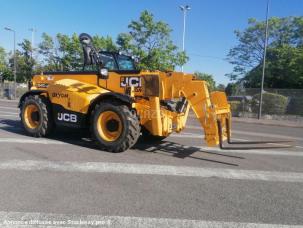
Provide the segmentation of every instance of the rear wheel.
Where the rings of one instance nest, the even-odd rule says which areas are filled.
[[[53,123],[51,115],[51,110],[50,105],[48,101],[45,97],[37,95],[31,95],[27,97],[26,97],[24,101],[22,103],[20,109],[20,114],[22,123],[24,128],[29,135],[36,137],[41,137],[46,136],[50,133],[53,128]]]
[[[102,102],[96,106],[92,113],[91,122],[91,130],[93,138],[95,139],[102,150],[113,152],[121,152],[126,150],[133,146],[137,141],[139,137],[140,133],[140,127],[138,118],[136,114],[132,112],[126,105],[120,104],[113,104]]]

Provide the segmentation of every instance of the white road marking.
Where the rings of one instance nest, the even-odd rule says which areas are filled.
[[[18,113],[16,112],[11,112],[1,111],[0,109],[0,116],[1,114],[1,113],[8,114],[18,115]]]
[[[161,228],[170,228],[174,227],[183,228],[221,228],[223,227],[236,228],[298,228],[303,226],[301,225],[274,224],[254,223],[228,222],[222,221],[193,220],[187,219],[160,218],[140,217],[109,216],[95,215],[81,215],[61,214],[30,212],[32,213],[16,212],[8,212],[2,211],[0,214],[0,226],[14,228],[20,227],[24,228],[41,227],[50,227],[48,228],[57,227],[98,227],[121,228],[150,228],[154,227]],[[14,222],[17,225],[13,225]]]
[[[303,173],[297,172],[284,172],[270,171],[248,170],[233,169],[213,168],[206,168],[182,166],[174,166],[158,165],[142,164],[120,163],[92,162],[71,162],[67,161],[63,162],[53,161],[29,160],[9,160],[0,162],[0,170],[34,171],[45,170],[59,172],[71,172],[104,173],[127,174],[150,175],[180,176],[189,177],[211,178],[215,177],[225,179],[248,180],[270,181],[289,182],[294,182],[303,183]]]
[[[200,126],[189,125],[186,125],[185,128],[188,129],[186,128],[190,129],[194,129],[203,130],[202,126],[198,125]]]
[[[17,103],[20,101],[16,100],[10,100],[1,98],[0,101],[1,102],[6,102],[13,103]]]
[[[3,117],[19,117],[19,115],[17,114],[0,114],[0,118]]]
[[[262,149],[264,150],[221,150],[220,148],[202,147],[197,147],[201,149],[201,152],[205,151],[206,152],[214,152],[229,153],[248,154],[255,154],[266,155],[285,156],[294,156],[303,157],[303,151],[298,151],[272,150]]]
[[[272,155],[283,156],[296,156],[300,157],[303,156],[303,151],[298,151],[272,150],[222,150],[218,148],[210,147],[193,146],[201,149],[201,152],[205,151],[206,152],[216,152],[229,153],[250,154]],[[0,138],[0,143],[10,143],[31,144],[41,144],[50,145],[52,144],[63,145],[67,143],[55,140],[46,139],[42,139],[12,138]],[[185,149],[188,146],[184,146]],[[201,137],[200,135],[199,138]]]
[[[185,133],[174,133],[172,134],[168,137],[181,138],[196,138],[203,139],[204,137],[204,135],[203,134],[199,135],[200,134]]]
[[[16,107],[14,107],[0,106],[0,109],[6,109],[18,111],[20,109]]]
[[[16,106],[1,106],[0,104],[0,109],[7,109],[18,110],[20,109]]]
[[[276,151],[270,150],[231,150],[225,151],[227,150],[222,150],[218,148],[196,146],[194,146],[199,148],[203,151],[210,152],[237,153],[242,154],[252,154],[271,155],[292,156],[299,156],[299,157],[303,156],[303,151],[295,151],[275,150]],[[56,144],[61,145],[66,143],[60,141],[47,139],[32,139],[12,138],[0,138],[0,143],[10,143],[31,144]],[[181,134],[173,134],[169,137],[191,138],[199,138],[203,139],[204,135],[200,135],[189,133],[183,133]],[[302,149],[303,147],[298,146],[294,146],[300,149]],[[280,144],[278,145],[283,145],[285,146],[287,144]],[[241,139],[236,139],[239,140],[243,140]]]
[[[294,147],[292,145],[279,143],[277,141],[276,143],[272,142],[273,143],[265,143],[263,144],[272,145],[286,147]],[[241,141],[245,141],[243,142],[248,141],[249,141],[251,140],[237,138],[233,137],[234,140]]]
[[[30,144],[67,144],[65,143],[60,141],[45,139],[30,139],[14,138],[0,138],[0,143],[13,143]]]
[[[199,135],[201,134],[187,133],[174,133],[169,136],[169,137],[176,138],[197,138],[202,140],[203,138],[204,140],[204,134]],[[303,148],[303,147],[299,146],[295,146],[287,144],[277,143],[266,143],[269,145],[283,146],[290,147],[288,146],[295,147],[301,149]],[[250,140],[238,138],[233,138],[233,139],[241,141],[248,141]],[[250,149],[251,153],[254,153],[251,151],[254,151],[255,150],[251,150]],[[228,150],[229,152],[232,150]],[[224,151],[226,151],[225,149]],[[239,150],[238,152],[240,152]]]
[[[282,138],[284,140],[294,140],[303,141],[303,139],[298,137],[282,135],[278,134],[267,133],[251,132],[236,130],[231,131],[237,134],[241,134],[242,136],[242,134],[250,136],[259,136],[259,137],[261,136],[273,138]]]
[[[303,141],[303,138],[301,137],[288,136],[279,134],[266,133],[252,132],[236,130],[232,130],[232,133],[243,135],[256,136],[262,136],[272,138],[283,138],[283,140],[294,140]],[[189,125],[185,127],[188,129],[198,129],[203,130],[202,127],[192,126],[194,125]]]

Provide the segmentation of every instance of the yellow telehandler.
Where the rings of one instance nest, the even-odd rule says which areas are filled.
[[[92,44],[92,39],[88,34],[82,33],[79,37],[84,53],[84,64],[81,72],[46,72],[33,76],[30,90],[21,97],[19,103],[21,120],[27,133],[36,137],[43,137],[48,135],[55,126],[61,126],[81,128],[90,128],[93,137],[102,150],[113,152],[122,152],[133,146],[140,136],[146,140],[161,140],[167,137],[173,132],[181,132],[185,126],[191,108],[205,131],[205,139],[208,146],[220,145],[223,149],[223,141],[227,140],[231,144],[230,136],[231,114],[225,93],[216,91],[209,93],[206,81],[197,80],[190,74],[175,72],[145,71],[136,69],[135,62],[132,57],[120,53],[97,51]]]

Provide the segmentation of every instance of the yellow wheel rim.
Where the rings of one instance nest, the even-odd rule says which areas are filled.
[[[120,136],[122,132],[122,123],[120,118],[118,114],[112,111],[106,111],[104,112],[103,112],[99,115],[97,123],[97,129],[99,134],[103,140],[110,142],[116,141]]]
[[[39,119],[39,110],[37,106],[33,104],[32,104],[25,106],[24,115],[24,119],[25,123],[29,128],[34,129],[38,127],[40,122]]]

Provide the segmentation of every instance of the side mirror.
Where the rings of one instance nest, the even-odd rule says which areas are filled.
[[[108,79],[108,69],[100,67],[98,69],[98,74],[101,78],[102,79]]]
[[[139,61],[139,57],[137,56],[131,56],[131,57],[136,65],[137,64],[141,61]]]

